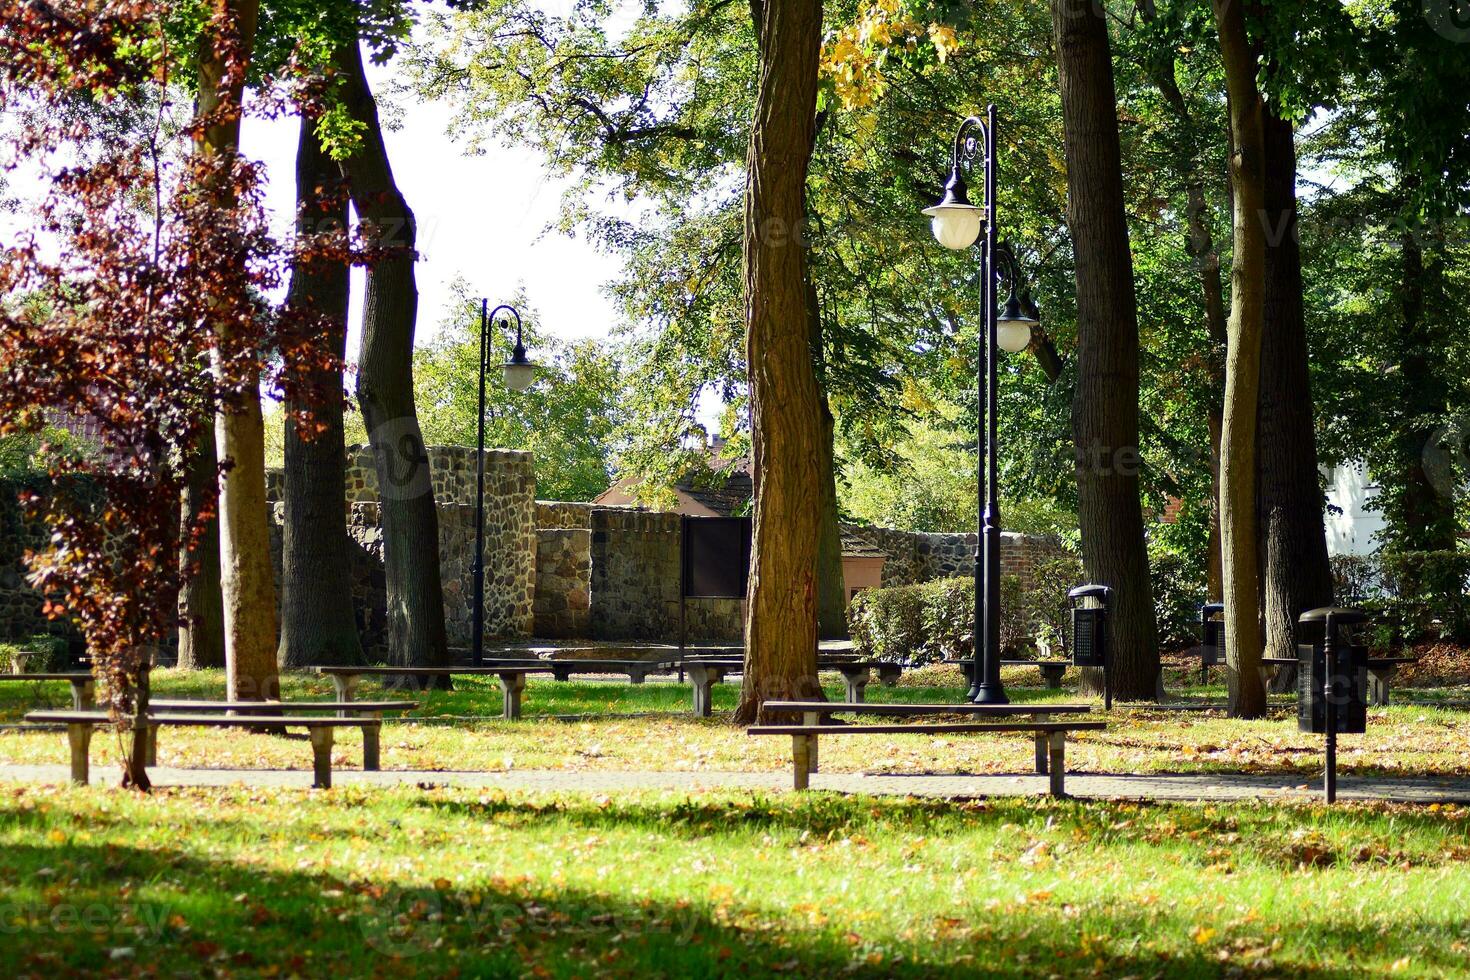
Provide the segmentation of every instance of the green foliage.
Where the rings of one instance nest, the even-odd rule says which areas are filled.
[[[0,673],[13,673],[14,655],[20,651],[28,654],[25,673],[38,673],[64,671],[70,665],[69,643],[63,638],[47,634],[35,634],[22,641],[0,642]]]
[[[1150,571],[1160,642],[1165,649],[1175,649],[1194,645],[1199,642],[1199,608],[1206,600],[1206,571],[1204,566],[1195,564],[1186,556],[1160,548],[1153,548],[1149,554]]]
[[[849,608],[849,627],[857,651],[862,655],[914,665],[972,657],[974,649],[975,586],[972,578],[946,578],[919,584],[864,590],[855,595]],[[1027,627],[1033,612],[1018,576],[1005,575],[1001,583],[1002,603],[1001,647],[1008,657],[1021,655],[1030,632]]]
[[[517,301],[525,321],[524,341],[529,357],[539,365],[534,385],[525,392],[511,392],[502,381],[499,366],[508,360],[515,342],[513,325],[508,332],[503,323],[492,324],[486,385],[485,446],[530,451],[536,456],[537,493],[542,499],[589,500],[609,487],[613,440],[622,412],[622,383],[617,360],[592,341],[564,342],[539,332],[534,313]],[[469,299],[462,284],[457,287],[460,299],[434,343],[415,352],[414,369],[415,394],[423,435],[429,444],[475,445],[477,436],[479,335],[479,304]]]
[[[1031,585],[1020,598],[1025,620],[1033,624],[1038,641],[1049,647],[1051,656],[1070,658],[1071,614],[1071,602],[1068,596],[1069,590],[1084,582],[1085,573],[1080,559],[1072,554],[1064,554],[1035,564],[1032,570]]]

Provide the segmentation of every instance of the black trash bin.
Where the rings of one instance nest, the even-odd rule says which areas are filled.
[[[1363,610],[1335,607],[1324,607],[1303,613],[1298,622],[1298,721],[1299,731],[1326,734],[1324,793],[1327,803],[1335,802],[1337,735],[1365,733],[1367,717],[1367,647],[1353,641],[1354,628],[1366,623],[1369,617]]]
[[[1225,654],[1225,626],[1223,618],[1224,603],[1206,603],[1200,607],[1201,625],[1201,667],[1200,684],[1208,684],[1208,669],[1223,662]]]
[[[1105,707],[1110,710],[1111,704],[1107,627],[1111,588],[1105,585],[1087,584],[1071,589],[1068,594],[1072,604],[1072,658],[1074,666],[1086,668],[1098,668],[1104,671]]]

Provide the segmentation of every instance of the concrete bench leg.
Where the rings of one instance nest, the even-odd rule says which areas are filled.
[[[336,699],[340,702],[348,702],[353,700],[359,680],[358,675],[331,675]],[[337,716],[344,718],[351,717],[353,713],[346,710],[338,709]]]
[[[1045,687],[1049,689],[1060,689],[1062,686],[1062,680],[1065,669],[1064,665],[1049,665],[1042,668],[1042,673],[1044,680]]]
[[[314,778],[313,788],[326,789],[331,788],[332,774],[331,754],[333,745],[333,727],[314,727],[309,730],[313,752]]]
[[[91,710],[95,704],[95,684],[91,679],[83,681],[72,681],[73,710]]]
[[[1049,733],[1039,732],[1035,736],[1035,766],[1037,774],[1046,775],[1049,770]],[[1044,722],[1050,720],[1050,716],[1043,714],[1037,714],[1034,719],[1038,722]]]
[[[644,684],[646,679],[647,671],[642,669],[634,669],[629,670],[629,680],[630,684],[637,685]]]
[[[526,682],[526,674],[517,672],[497,675],[502,686],[503,692],[503,716],[508,720],[517,720],[521,718],[521,709],[522,695]]]
[[[808,770],[813,773],[819,770],[819,739],[813,734],[809,739],[807,750]],[[821,715],[816,712],[803,712],[803,725],[810,726],[821,724]]]
[[[555,681],[565,682],[570,680],[571,674],[570,668],[561,668],[553,667],[553,677]]]
[[[902,675],[902,669],[895,666],[883,666],[876,669],[881,684],[888,687],[893,687],[897,685]]]
[[[701,665],[694,665],[687,668],[693,691],[693,712],[698,717],[710,717],[712,712],[712,687],[721,680],[721,672]]]
[[[865,699],[865,693],[866,687],[870,680],[870,671],[865,668],[860,671],[842,671],[846,689],[846,701],[850,703],[863,703]]]
[[[85,786],[89,784],[89,748],[94,726],[89,723],[68,723],[68,737],[71,754],[71,780],[73,784]]]
[[[148,725],[142,734],[145,741],[145,766],[157,766],[157,751],[158,725]]]
[[[1369,703],[1374,706],[1385,706],[1389,704],[1389,699],[1390,680],[1394,671],[1390,668],[1386,670],[1369,670]]]
[[[1058,731],[1050,734],[1050,794],[1055,797],[1066,797],[1064,782],[1065,776],[1065,733]]]
[[[380,713],[374,713],[370,718],[376,723],[364,726],[363,730],[363,771],[380,771]]]
[[[811,758],[810,751],[811,737],[806,735],[793,735],[794,790],[805,790],[809,787],[810,762]]]

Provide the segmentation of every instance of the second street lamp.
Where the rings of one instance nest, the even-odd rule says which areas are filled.
[[[534,381],[536,365],[528,359],[523,342],[523,330],[520,314],[510,305],[500,305],[492,311],[488,309],[488,300],[482,299],[480,321],[480,343],[478,363],[478,403],[477,426],[475,548],[473,564],[472,662],[475,667],[483,666],[484,623],[484,475],[486,383],[490,354],[490,325],[503,313],[508,314],[505,322],[508,333],[511,318],[515,324],[515,343],[510,360],[501,366],[502,379],[510,391],[526,391]]]
[[[1020,268],[1011,250],[997,242],[996,199],[996,109],[990,104],[985,117],[971,116],[962,121],[953,143],[950,172],[942,200],[922,213],[930,217],[934,237],[948,249],[963,250],[980,243],[983,321],[980,344],[984,360],[978,371],[983,424],[977,439],[979,477],[983,499],[975,564],[974,663],[968,699],[981,704],[1008,704],[1001,676],[1000,624],[1001,530],[998,502],[997,349],[1017,353],[1030,347],[1038,320],[1029,292],[1020,292]],[[964,175],[965,164],[973,166],[979,156],[983,170],[982,206],[971,204]],[[997,285],[1003,278],[1010,291],[1003,311],[997,311]]]

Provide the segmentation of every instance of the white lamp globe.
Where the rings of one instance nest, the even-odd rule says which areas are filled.
[[[1018,353],[1024,351],[1030,346],[1032,339],[1032,323],[1027,321],[1000,321],[997,325],[997,345],[1003,350],[1009,353]]]
[[[506,386],[509,390],[519,392],[525,391],[533,384],[535,375],[535,365],[526,360],[509,362],[503,365],[503,378]]]
[[[931,227],[935,238],[944,247],[954,250],[962,250],[970,247],[978,240],[983,224],[982,210],[968,204],[942,204],[926,209],[923,213],[931,217]]]

